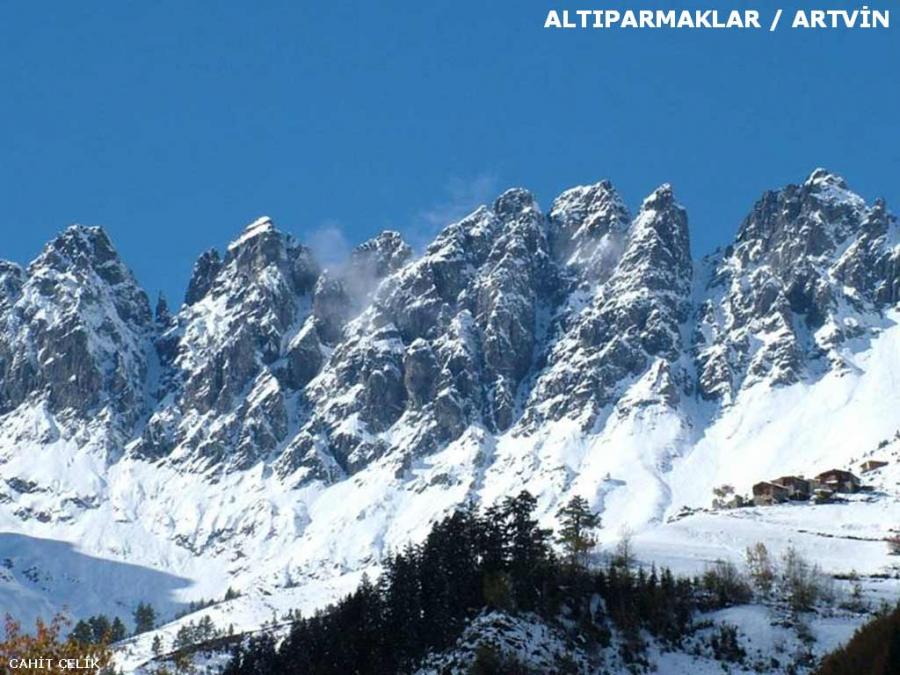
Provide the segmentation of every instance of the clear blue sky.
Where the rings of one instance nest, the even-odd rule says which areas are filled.
[[[94,0],[35,2],[0,0],[0,257],[27,262],[53,234],[72,222],[104,225],[150,294],[163,288],[173,305],[180,302],[193,259],[208,246],[222,246],[258,215],[271,215],[279,226],[334,253],[388,226],[420,243],[441,221],[513,184],[531,188],[544,206],[564,187],[610,177],[632,208],[660,182],[671,182],[690,215],[695,253],[704,253],[730,239],[742,217],[762,190],[800,179],[819,164],[839,172],[865,197],[886,196],[896,212],[900,197],[900,107],[898,30],[810,32],[552,31],[542,28],[550,0],[385,2]],[[703,2],[708,7],[798,7],[800,2]],[[702,3],[658,1],[640,7],[699,7]],[[640,5],[612,0],[594,5],[609,8]],[[868,6],[896,8],[892,2],[870,1]]]

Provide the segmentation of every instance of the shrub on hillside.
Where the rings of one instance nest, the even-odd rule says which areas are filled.
[[[752,590],[747,580],[733,563],[723,560],[719,560],[706,570],[701,580],[701,585],[706,594],[710,607],[718,608],[747,603],[752,599]]]

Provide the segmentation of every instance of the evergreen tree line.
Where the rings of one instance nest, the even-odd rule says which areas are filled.
[[[108,644],[123,640],[128,636],[128,632],[124,624],[118,616],[111,620],[105,615],[101,614],[77,621],[69,636],[83,644]]]
[[[173,645],[173,649],[177,651],[188,649],[194,645],[205,643],[218,638],[233,634],[233,627],[229,626],[228,630],[223,630],[217,627],[210,617],[206,615],[196,622],[191,621],[181,626],[176,634]],[[154,652],[157,653],[156,644],[154,641]],[[160,652],[162,645],[160,641],[159,646]]]
[[[609,646],[613,627],[620,631],[623,658],[640,664],[644,657],[643,631],[674,647],[690,632],[694,611],[730,603],[732,598],[709,592],[701,579],[676,578],[668,569],[631,569],[629,555],[619,556],[597,570],[586,567],[587,555],[594,544],[591,532],[599,525],[599,518],[589,510],[586,500],[575,498],[560,512],[559,536],[539,526],[534,516],[537,500],[525,491],[481,513],[470,507],[457,512],[435,525],[423,544],[407,547],[387,560],[384,574],[375,584],[365,577],[356,592],[311,617],[297,619],[280,645],[266,632],[237,647],[223,675],[259,675],[270,673],[314,675],[410,673],[425,655],[452,647],[471,618],[486,610],[533,613],[551,621],[564,616],[568,625],[577,625],[580,636],[598,646]]]
[[[102,613],[78,621],[69,634],[72,639],[82,644],[111,644],[123,640],[129,636],[126,626],[118,616],[111,619]],[[133,635],[137,635],[152,630],[155,626],[157,618],[155,610],[150,604],[141,602],[134,611],[133,617],[136,628]]]

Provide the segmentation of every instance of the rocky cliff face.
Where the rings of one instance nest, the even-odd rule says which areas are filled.
[[[739,389],[760,381],[786,385],[843,364],[835,349],[849,338],[865,336],[884,308],[897,302],[896,224],[881,202],[870,207],[850,190],[843,179],[819,169],[806,182],[763,195],[743,223],[734,244],[723,253],[706,260],[701,280],[704,297],[700,302],[696,336],[700,391],[704,397],[733,399]]]
[[[575,264],[573,290],[562,312],[558,332],[528,403],[526,422],[532,428],[547,420],[566,416],[577,418],[586,432],[593,427],[599,411],[622,395],[627,385],[652,368],[658,373],[661,392],[674,404],[681,392],[690,393],[692,385],[682,366],[673,378],[672,369],[682,356],[682,325],[689,319],[692,268],[685,210],[676,203],[670,186],[662,186],[645,200],[638,215],[626,229],[623,225],[627,214],[608,184],[596,186],[615,207],[600,206],[607,222],[597,231],[600,240],[587,247],[594,250],[590,265]],[[557,221],[572,218],[562,207],[568,201],[565,194],[554,206]],[[583,222],[597,221],[588,211]]]
[[[0,262],[0,416],[25,408],[42,409],[50,422],[44,429],[35,429],[41,443],[61,437],[76,437],[114,460],[152,403],[147,395],[156,358],[151,343],[154,327],[147,297],[115,251],[101,228],[72,226],[45,247],[39,257],[25,269],[11,263]],[[0,453],[9,456],[16,448],[2,447]],[[24,441],[30,440],[26,429],[18,429]]]
[[[215,250],[206,253],[196,262],[184,306],[157,341],[164,370],[163,384],[157,393],[159,403],[132,451],[139,456],[156,459],[165,457],[175,461],[199,461],[204,467],[247,468],[273,450],[289,431],[286,397],[302,383],[303,371],[294,365],[288,343],[310,314],[313,291],[320,272],[308,249],[276,229],[269,219],[264,218],[252,223],[221,257]]]
[[[137,456],[198,464],[202,469],[245,469],[260,461],[271,460],[297,425],[304,398],[303,389],[323,366],[328,351],[340,340],[345,322],[366,303],[372,284],[399,267],[412,252],[395,232],[385,233],[356,249],[346,267],[334,273],[320,269],[307,248],[277,229],[268,218],[253,222],[221,257],[215,250],[203,254],[196,263],[184,306],[156,341],[164,367],[164,382],[157,395],[160,403],[133,449]]]
[[[394,451],[408,457],[425,454],[458,437],[472,423],[501,431],[512,425],[519,386],[529,372],[536,349],[539,312],[555,296],[557,289],[547,233],[547,221],[528,192],[512,189],[500,196],[491,208],[484,207],[442,232],[421,258],[397,270],[382,283],[368,308],[346,328],[345,340],[337,346],[323,372],[306,390],[313,412],[279,464],[284,473],[300,468],[300,477],[337,477],[351,473],[376,458]],[[394,428],[410,430],[393,436]]]

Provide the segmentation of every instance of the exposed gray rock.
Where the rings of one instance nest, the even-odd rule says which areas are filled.
[[[201,255],[195,263],[185,298],[185,304],[192,305],[202,299],[210,289],[222,266],[220,255],[216,249],[210,249]]]
[[[119,449],[140,419],[148,413],[145,389],[153,324],[147,297],[118,256],[102,228],[73,226],[54,239],[26,270],[9,263],[0,264],[0,402],[0,413],[6,413],[25,403],[45,404],[49,413],[63,419],[81,420],[85,424],[103,425],[107,450]],[[63,430],[74,434],[74,427]]]
[[[276,229],[269,219],[263,218],[250,225],[230,247],[221,263],[216,253],[205,253],[195,266],[189,301],[157,342],[162,363],[170,365],[160,395],[161,402],[133,451],[142,456],[159,457],[171,454],[185,462],[197,457],[229,467],[244,467],[272,452],[286,438],[288,413],[285,402],[293,387],[305,384],[319,367],[321,356],[301,340],[294,340],[309,315],[319,270],[308,249]],[[299,363],[300,355],[312,358],[310,363]]]
[[[431,402],[434,396],[434,390],[439,370],[437,361],[431,345],[426,340],[418,339],[411,344],[404,355],[404,380],[407,396],[413,406],[421,408]]]
[[[345,289],[345,285],[342,279],[331,277],[327,272],[322,274],[316,285],[313,297],[313,314],[316,320],[316,328],[320,339],[325,343],[332,344],[340,340],[341,332],[353,309],[350,298]]]
[[[277,371],[288,389],[298,390],[305,386],[319,371],[325,359],[324,352],[316,330],[316,321],[308,320],[297,334],[289,343],[285,355],[286,369]]]
[[[345,276],[355,298],[370,295],[373,290],[370,284],[376,284],[405,265],[412,258],[412,250],[398,232],[388,230],[356,247],[351,253],[351,258]]]
[[[370,301],[379,284],[384,278],[400,269],[412,256],[411,248],[405,243],[397,232],[386,231],[355,248],[346,264],[334,272],[324,272],[315,287],[313,313],[316,318],[316,326],[320,340],[327,344],[334,344],[339,340],[343,329],[348,320],[362,311]]]
[[[555,257],[567,266],[574,267],[578,276],[588,281],[605,281],[622,252],[624,237],[630,221],[627,209],[609,181],[603,181],[593,185],[573,188],[564,192],[553,202],[548,216],[552,223],[551,240]]]
[[[881,201],[870,208],[850,190],[843,179],[819,168],[804,183],[764,194],[743,223],[734,245],[706,262],[704,297],[699,306],[695,342],[698,355],[699,388],[704,397],[733,401],[740,389],[766,379],[774,384],[788,384],[842,364],[836,348],[848,338],[865,334],[866,313],[896,301],[896,227]],[[861,312],[859,320],[850,317]]]
[[[578,419],[586,430],[594,426],[600,409],[617,399],[624,385],[647,371],[655,361],[662,360],[671,369],[682,355],[681,329],[690,316],[690,295],[692,271],[685,210],[675,202],[670,186],[665,185],[658,189],[644,201],[640,212],[624,235],[624,247],[603,284],[593,286],[588,294],[577,292],[566,306],[544,370],[541,374],[525,411],[525,422],[531,429],[548,419],[558,419],[564,416]],[[686,375],[681,371],[675,378],[682,389],[690,388]],[[620,232],[621,209],[616,208],[613,232]],[[605,198],[614,205],[619,200],[604,187]],[[594,277],[598,270],[589,268],[585,273]],[[611,230],[604,228],[600,235],[607,237]]]

